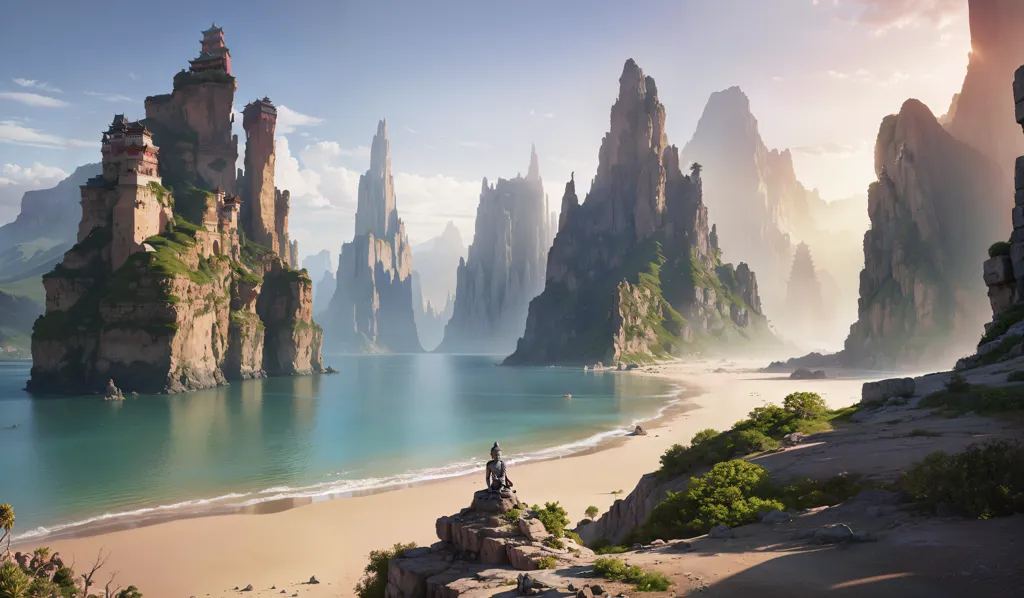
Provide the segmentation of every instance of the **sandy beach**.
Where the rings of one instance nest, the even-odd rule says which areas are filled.
[[[136,585],[148,597],[224,596],[237,593],[234,588],[252,584],[256,595],[279,595],[281,589],[303,596],[348,596],[361,575],[369,551],[399,542],[434,543],[434,519],[467,506],[474,491],[483,486],[483,472],[478,476],[458,477],[365,496],[325,501],[288,508],[261,509],[270,512],[189,518],[78,538],[43,542],[80,567],[92,562],[100,549],[111,553],[105,572],[117,572],[118,583]],[[684,407],[649,425],[647,435],[616,440],[600,450],[559,459],[511,465],[509,471],[521,499],[532,504],[559,500],[575,523],[589,504],[603,510],[632,490],[640,476],[657,468],[659,456],[673,443],[686,443],[700,428],[726,429],[752,408],[767,402],[779,403],[786,394],[796,391],[818,391],[833,409],[858,402],[862,383],[872,378],[852,376],[820,380],[789,380],[787,375],[755,372],[756,363],[662,363],[643,372],[597,374],[661,376],[700,392],[684,400]],[[303,584],[314,574],[320,585]]]

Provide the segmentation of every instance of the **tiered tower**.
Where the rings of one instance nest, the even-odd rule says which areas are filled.
[[[243,111],[243,125],[246,135],[245,158],[245,173],[242,188],[242,196],[245,201],[242,212],[242,226],[249,239],[279,253],[279,242],[276,225],[277,203],[274,182],[275,156],[275,145],[274,136],[278,111],[268,97],[247,104]]]
[[[203,36],[201,43],[201,54],[197,58],[190,61],[190,72],[197,73],[213,70],[221,70],[231,75],[231,58],[229,49],[225,45],[223,29],[219,27],[214,23],[211,28],[202,32]]]
[[[119,268],[131,254],[142,251],[144,240],[160,232],[172,218],[170,195],[163,187],[158,171],[158,148],[153,144],[151,132],[139,121],[131,122],[119,113],[102,137],[102,174],[89,180],[82,188],[82,215],[77,239],[80,243],[96,228],[109,228],[112,236],[110,257],[112,270]]]

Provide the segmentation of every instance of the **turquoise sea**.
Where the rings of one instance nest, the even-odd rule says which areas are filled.
[[[233,510],[286,499],[317,500],[466,473],[482,467],[492,443],[499,440],[511,462],[559,456],[586,449],[612,437],[626,434],[635,423],[653,418],[675,399],[680,389],[663,380],[617,372],[593,373],[581,369],[496,367],[499,357],[428,355],[329,356],[324,360],[340,374],[247,381],[220,388],[177,395],[142,396],[110,403],[97,396],[33,398],[22,390],[31,365],[26,362],[0,362],[0,501],[14,504],[17,516],[16,539],[80,533],[85,528]]]

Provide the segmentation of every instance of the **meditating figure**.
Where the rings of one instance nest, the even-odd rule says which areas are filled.
[[[506,474],[506,466],[502,459],[502,450],[496,441],[491,449],[491,459],[486,465],[486,470],[485,477],[488,489],[492,493],[501,495],[503,497],[510,497],[515,492],[511,489],[513,484]]]

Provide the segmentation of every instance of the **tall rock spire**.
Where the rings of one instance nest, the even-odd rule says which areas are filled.
[[[474,240],[469,249],[468,259],[460,263],[457,273],[457,287],[453,312],[438,350],[446,352],[510,353],[524,328],[530,300],[543,290],[547,251],[549,246],[548,222],[544,192],[535,148],[531,148],[530,166],[526,177],[519,176],[510,180],[499,178],[496,184],[490,185],[483,181],[476,219]]]
[[[355,235],[361,235],[372,231],[378,238],[394,233],[398,225],[393,178],[391,172],[390,146],[387,136],[386,120],[380,120],[372,142],[370,156],[371,160],[369,169],[360,177],[355,228]]]
[[[422,352],[414,319],[412,283],[412,253],[403,223],[398,216],[391,168],[389,143],[386,134],[386,121],[380,120],[371,145],[370,167],[360,178],[353,240],[342,245],[337,276],[337,289],[327,312],[331,333],[327,338],[336,350],[374,352],[385,351]]]
[[[626,61],[620,79],[619,95],[611,109],[610,129],[601,142],[597,172],[585,201],[579,203],[573,176],[565,187],[555,240],[547,256],[545,290],[530,303],[525,332],[506,364],[551,364],[648,360],[684,352],[691,343],[708,347],[727,338],[772,342],[772,337],[760,308],[756,277],[745,264],[724,264],[711,246],[707,211],[702,202],[699,176],[683,174],[677,148],[669,145],[665,131],[665,108],[658,99],[656,83],[631,59]]]

